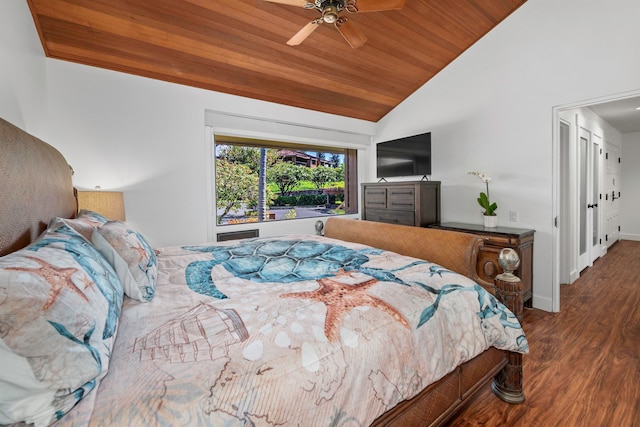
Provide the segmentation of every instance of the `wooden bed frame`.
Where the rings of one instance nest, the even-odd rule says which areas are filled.
[[[23,248],[37,238],[54,216],[73,218],[77,212],[76,193],[71,180],[72,171],[63,156],[54,148],[0,118],[0,256]],[[478,390],[493,379],[492,389],[502,399],[511,403],[523,403],[521,354],[491,349],[461,365],[448,375],[425,389],[413,399],[403,402],[377,419],[373,426],[438,426],[444,423]],[[475,265],[482,240],[475,235],[443,230],[403,226],[333,217],[326,221],[325,236],[364,244],[435,262],[451,270],[464,274],[477,281]],[[522,321],[523,301],[522,286],[519,279],[499,275],[494,286],[484,286],[494,294]]]
[[[412,399],[401,403],[377,419],[372,426],[438,426],[443,424],[479,389],[493,379],[492,387],[495,394],[509,403],[524,403],[522,384],[522,354],[498,350],[492,347],[475,358],[463,364],[441,380],[429,386]],[[476,269],[477,257],[484,241],[476,235],[452,231],[355,220],[336,217],[331,217],[326,221],[325,236],[363,244],[434,262],[448,269],[465,275],[479,283]],[[523,294],[521,281],[514,276],[498,275],[494,285],[482,285],[490,292],[498,297],[517,317],[522,324],[523,304]]]

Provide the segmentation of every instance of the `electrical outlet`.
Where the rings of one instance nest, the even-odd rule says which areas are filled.
[[[518,222],[518,212],[516,211],[509,211],[509,221],[512,222]]]

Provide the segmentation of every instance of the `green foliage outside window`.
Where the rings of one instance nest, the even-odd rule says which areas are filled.
[[[297,184],[301,181],[310,180],[311,176],[311,169],[303,166],[299,166],[284,162],[279,162],[267,169],[267,180],[276,184],[282,194],[288,194],[296,188]]]
[[[285,161],[278,148],[264,148],[231,144],[217,144],[215,148],[216,210],[218,224],[256,221],[255,212],[258,207],[259,193],[260,156],[262,149],[266,155],[266,184],[265,192],[266,206],[295,207],[284,214],[285,219],[296,218],[295,206],[318,206],[327,207],[339,205],[344,201],[344,195],[340,190],[344,188],[344,165],[342,161],[344,155],[331,153],[308,153],[324,159],[330,156],[331,160],[337,167],[320,166],[316,167],[301,166]],[[232,212],[236,212],[236,218],[226,219]],[[328,188],[335,190],[327,194],[324,190]],[[332,214],[341,214],[345,211],[333,211]],[[248,218],[252,212],[254,218]]]
[[[243,203],[252,200],[257,200],[258,176],[248,166],[241,164],[228,162],[219,158],[216,162],[216,200],[218,209],[222,209],[223,213],[217,216],[217,224],[222,223],[222,218],[233,210],[237,210],[241,208]]]
[[[340,169],[336,168],[332,168],[323,166],[319,166],[311,170],[311,180],[317,189],[321,189],[326,187],[330,183],[340,181],[343,176]]]

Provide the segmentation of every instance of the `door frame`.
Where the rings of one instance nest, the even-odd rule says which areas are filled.
[[[574,233],[570,233],[569,226],[572,223],[568,219],[576,216],[576,204],[573,198],[565,197],[559,197],[558,232],[558,245],[559,263],[558,267],[559,279],[559,283],[571,283],[577,279],[578,275],[575,251],[576,243],[571,241]],[[570,125],[572,123],[561,118],[559,120],[559,184],[560,193],[562,193],[564,188],[571,186],[575,175],[576,165],[575,144],[570,143],[575,139],[575,127]]]
[[[627,98],[640,96],[640,90],[635,91],[609,95],[601,97],[565,104],[552,107],[552,218],[551,216],[552,225],[552,311],[557,312],[561,311],[560,290],[560,238],[563,233],[561,229],[563,222],[559,219],[561,203],[561,196],[563,192],[561,188],[561,150],[560,131],[561,113],[569,110],[588,107],[593,105]]]

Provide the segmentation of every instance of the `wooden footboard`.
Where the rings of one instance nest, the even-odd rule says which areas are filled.
[[[463,274],[482,285],[512,311],[522,323],[523,293],[521,281],[514,275],[498,275],[493,286],[480,283],[476,271],[477,256],[482,244],[482,239],[475,235],[452,231],[331,217],[325,223],[325,236],[342,240],[359,243],[436,263],[453,271]],[[524,399],[522,384],[522,354],[490,349],[460,366],[441,380],[429,386],[412,399],[401,403],[377,419],[372,426],[439,426],[449,419],[476,391],[493,379],[492,388],[497,396],[509,403],[522,403]]]

